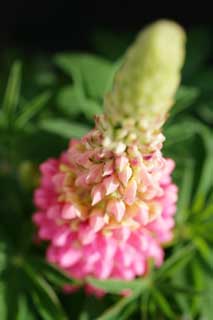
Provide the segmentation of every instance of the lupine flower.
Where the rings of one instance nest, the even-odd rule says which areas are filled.
[[[41,165],[41,180],[39,188],[35,192],[35,203],[37,211],[32,218],[38,227],[38,238],[48,241],[47,260],[67,271],[73,278],[84,279],[88,276],[93,276],[100,279],[117,278],[128,280],[147,274],[149,260],[153,259],[156,266],[160,266],[163,261],[164,252],[162,246],[172,239],[177,196],[177,187],[171,182],[171,173],[174,167],[174,162],[170,159],[165,159],[161,151],[162,143],[164,138],[160,130],[170,105],[179,80],[179,72],[183,58],[183,32],[176,24],[168,22],[161,22],[147,28],[129,51],[123,66],[116,76],[114,86],[106,101],[105,109],[106,113],[102,116],[96,118],[96,124],[94,129],[80,140],[71,140],[69,147],[58,159],[50,159]],[[156,66],[156,74],[154,69],[148,72],[151,62],[151,58]],[[172,56],[166,63],[165,52]],[[158,107],[156,98],[158,89],[160,101]],[[86,287],[89,292],[96,290],[91,287]],[[165,42],[165,37],[170,39],[170,43]],[[118,116],[118,107],[120,103],[120,116]],[[163,46],[168,44],[168,51]],[[113,112],[116,113],[113,121]]]

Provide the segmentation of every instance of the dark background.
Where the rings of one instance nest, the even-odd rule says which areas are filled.
[[[91,1],[87,0],[71,1],[60,0],[56,1],[46,0],[37,0],[32,1],[28,0],[17,0],[13,1],[2,2],[0,6],[0,49],[15,47],[32,51],[44,51],[53,52],[53,51],[74,49],[79,50],[90,50],[90,44],[89,40],[90,36],[96,29],[101,28],[110,29],[118,33],[123,33],[127,31],[137,32],[143,25],[156,19],[163,18],[168,18],[176,20],[186,28],[196,25],[211,24],[213,19],[212,9],[207,7],[203,0],[196,3],[170,1],[168,5],[163,1],[120,1],[116,0],[112,1],[107,0]]]

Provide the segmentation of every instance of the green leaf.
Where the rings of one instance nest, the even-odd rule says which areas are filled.
[[[94,100],[86,98],[83,93],[81,88],[75,85],[73,86],[69,86],[62,88],[59,92],[57,99],[57,103],[59,106],[59,108],[63,110],[66,114],[71,116],[75,116],[81,113],[83,113],[89,120],[93,119],[94,115],[100,114],[102,111],[101,106]]]
[[[176,101],[175,104],[172,109],[171,112],[170,118],[185,110],[185,109],[189,107],[195,102],[199,95],[199,90],[196,88],[194,87],[182,86],[178,89],[175,100]]]
[[[37,257],[32,257],[28,259],[37,271],[41,271],[39,272],[44,275],[46,279],[55,285],[62,287],[67,284],[74,285],[81,285],[81,282],[71,278],[64,272],[60,270],[55,266],[51,264],[50,264],[44,260]]]
[[[202,319],[206,319],[207,320],[212,319],[213,309],[212,296],[213,298],[213,279],[212,274],[210,275],[205,273],[204,276],[204,282],[205,294],[203,295],[201,295],[201,311],[200,309],[201,317]]]
[[[3,320],[7,320],[7,315],[8,313],[6,301],[6,286],[5,282],[1,281],[0,282],[0,319]]]
[[[201,177],[200,177],[198,186],[196,190],[196,192],[193,203],[193,212],[200,212],[203,208],[205,204],[205,200],[211,187],[213,186],[213,180],[212,176],[213,168],[213,160],[212,162],[213,156],[213,136],[208,133],[209,132],[203,132],[205,133],[203,136],[206,148],[206,156],[201,173]]]
[[[36,320],[33,314],[30,309],[30,307],[28,303],[27,298],[24,294],[20,294],[18,298],[18,313],[16,319],[17,320]]]
[[[195,165],[193,159],[189,158],[185,160],[184,165],[182,176],[182,180],[180,188],[180,192],[178,204],[177,220],[179,223],[183,223],[186,220],[189,213],[190,208],[193,183],[194,169]]]
[[[203,100],[202,101],[198,106],[196,109],[197,114],[201,117],[201,119],[207,123],[207,124],[212,125],[213,125],[213,100],[208,98],[208,100],[207,101]]]
[[[197,249],[201,255],[204,260],[209,264],[211,264],[211,259],[210,261],[211,255],[211,251],[207,243],[204,239],[200,237],[196,237],[193,241]]]
[[[51,95],[50,92],[46,92],[42,94],[33,99],[33,100],[25,105],[21,111],[22,111],[18,118],[16,120],[16,124],[18,127],[22,127],[37,113],[45,106],[50,98]]]
[[[182,248],[180,248],[167,259],[159,270],[156,271],[155,276],[156,279],[159,279],[164,276],[170,276],[172,275],[179,270],[187,265],[188,262],[190,261],[193,254],[195,250],[195,248],[193,244],[188,244],[188,245]]]
[[[183,78],[187,80],[188,79],[193,79],[195,73],[199,71],[202,67],[208,58],[210,54],[211,50],[211,31],[206,28],[198,27],[189,31],[187,38],[186,57],[186,61],[183,70]]]
[[[2,107],[5,113],[10,118],[14,113],[18,103],[20,93],[21,79],[21,66],[20,62],[15,62],[12,67],[10,73],[4,98]]]
[[[202,71],[198,73],[194,76],[193,77],[191,81],[192,85],[198,87],[202,95],[212,94],[213,78],[213,68],[211,67],[209,67],[202,70]]]
[[[170,306],[169,302],[167,300],[163,294],[158,290],[154,288],[152,288],[152,294],[158,306],[161,310],[165,316],[167,316],[168,319],[175,319],[176,317],[174,312]]]
[[[116,69],[116,65],[111,64],[110,62],[102,58],[87,54],[61,54],[56,56],[54,60],[55,63],[71,76],[76,84],[80,85],[84,88],[86,93],[91,97],[97,99],[102,99],[107,90],[111,87],[114,74]]]
[[[39,275],[30,265],[25,263],[23,267],[28,279],[29,288],[27,289],[31,291],[29,292],[32,297],[33,301],[38,312],[44,320],[67,320],[67,318],[65,314],[57,296],[54,291],[51,287],[44,279],[44,278]]]
[[[166,145],[168,146],[173,145],[177,143],[181,142],[187,139],[188,139],[196,133],[197,133],[198,129],[197,128],[194,120],[192,119],[183,119],[182,122],[170,125],[171,126],[165,127],[165,128],[164,132],[166,137]]]
[[[88,283],[96,287],[97,288],[102,289],[110,293],[115,293],[120,294],[123,290],[127,290],[129,289],[133,291],[133,292],[139,290],[143,291],[149,284],[149,279],[140,279],[129,281],[112,279],[110,280],[100,280],[90,277],[89,276],[86,280]]]
[[[106,310],[102,315],[97,318],[97,320],[114,320],[119,319],[120,314],[121,314],[125,307],[131,303],[134,303],[134,299],[135,301],[138,297],[140,293],[140,290],[138,290],[131,295],[127,297],[122,298],[115,304],[111,307]]]
[[[80,138],[84,135],[89,132],[90,128],[85,125],[81,124],[79,124],[76,122],[69,122],[63,119],[62,119],[56,118],[58,119],[46,119],[42,120],[39,124],[40,128],[47,131],[61,136],[65,138],[71,138],[75,137],[76,138]]]

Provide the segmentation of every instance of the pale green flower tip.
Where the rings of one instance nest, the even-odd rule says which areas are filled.
[[[160,20],[150,25],[139,34],[135,42],[128,50],[124,58],[124,62],[120,69],[116,74],[113,87],[110,93],[106,96],[105,103],[105,111],[109,114],[113,115],[114,119],[117,117],[128,116],[132,116],[134,111],[135,117],[142,115],[149,117],[157,116],[159,114],[166,114],[173,103],[174,96],[180,81],[180,72],[184,61],[185,51],[185,33],[181,26],[172,21]]]

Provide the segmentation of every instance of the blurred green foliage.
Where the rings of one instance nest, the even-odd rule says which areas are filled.
[[[166,137],[164,153],[175,159],[176,167],[174,178],[179,187],[179,197],[175,236],[174,240],[166,250],[166,259],[164,265],[158,270],[154,269],[146,279],[140,278],[130,282],[114,280],[99,280],[88,277],[87,282],[99,288],[103,288],[109,293],[101,300],[84,294],[82,289],[71,295],[64,294],[60,289],[65,283],[81,285],[45,261],[45,247],[36,245],[34,239],[34,227],[31,220],[33,210],[32,197],[38,178],[38,166],[45,158],[56,156],[66,147],[69,138],[82,136],[92,127],[94,114],[100,113],[103,105],[103,95],[111,85],[114,74],[122,58],[122,54],[132,38],[131,34],[118,35],[102,30],[94,34],[92,41],[94,47],[99,56],[79,53],[62,53],[52,57],[46,56],[29,58],[17,52],[6,52],[1,55],[0,92],[1,96],[0,123],[0,320],[53,320],[77,319],[81,320],[168,319],[188,319],[211,320],[213,316],[213,257],[212,253],[213,239],[213,134],[211,128],[213,124],[213,70],[211,64],[212,49],[211,30],[207,28],[196,28],[188,33],[187,57],[183,72],[183,80],[177,93],[176,102],[164,130]],[[132,294],[126,297],[119,297],[119,291],[131,288]],[[15,57],[20,59],[12,64]]]

